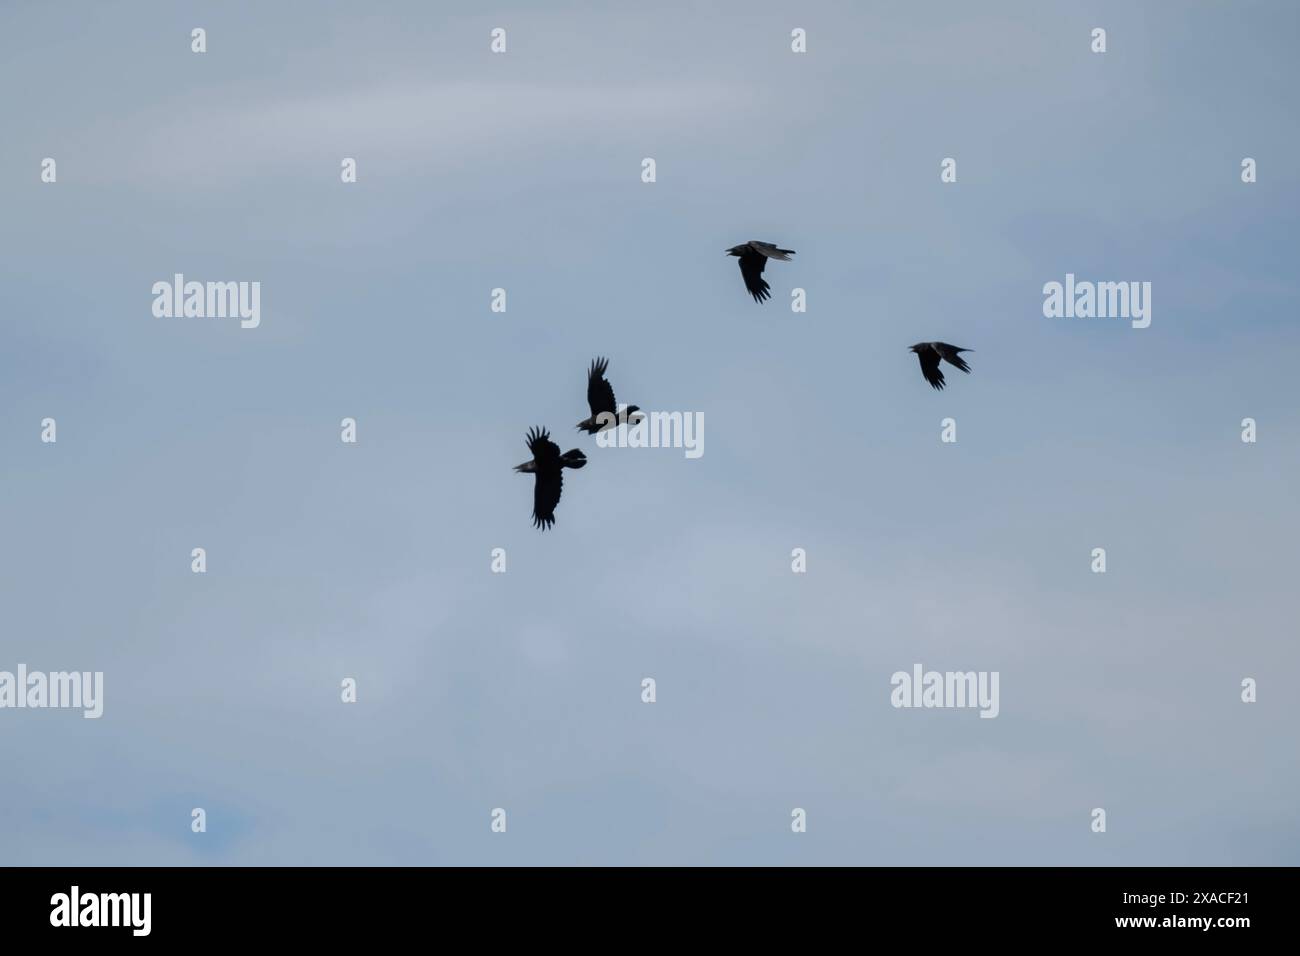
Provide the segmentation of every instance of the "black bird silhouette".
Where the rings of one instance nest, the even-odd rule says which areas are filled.
[[[516,472],[535,474],[533,517],[534,527],[545,530],[554,524],[554,510],[560,499],[562,491],[562,468],[581,469],[587,462],[585,455],[576,448],[561,455],[558,446],[550,440],[548,431],[544,428],[531,428],[528,433],[527,444],[534,458],[515,467]]]
[[[909,349],[918,355],[923,376],[936,390],[943,390],[946,379],[940,370],[940,359],[944,360],[968,374],[970,369],[965,360],[960,357],[959,353],[974,350],[955,346],[942,342],[925,342],[912,345]]]
[[[627,423],[635,424],[643,419],[638,406],[628,406],[623,412],[619,413],[612,387],[604,375],[608,365],[608,359],[598,357],[591,364],[588,375],[587,400],[592,416],[576,425],[578,429],[593,434]]]
[[[728,255],[738,257],[740,270],[746,288],[758,304],[770,297],[770,285],[761,277],[768,258],[789,262],[789,256],[795,254],[794,250],[780,249],[774,243],[752,240],[725,250]]]

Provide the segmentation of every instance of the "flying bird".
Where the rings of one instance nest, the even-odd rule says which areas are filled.
[[[608,366],[608,359],[598,358],[591,363],[588,374],[587,399],[592,416],[576,425],[578,429],[593,434],[627,423],[635,424],[643,419],[638,406],[628,406],[623,412],[619,413],[612,387],[604,374]]]
[[[918,355],[923,376],[936,390],[943,390],[945,383],[945,378],[939,367],[941,359],[967,373],[971,371],[965,360],[960,357],[959,353],[973,350],[954,346],[943,342],[925,342],[912,345],[909,349]]]
[[[770,285],[761,277],[768,258],[789,262],[789,256],[795,254],[794,250],[781,249],[772,243],[754,240],[726,249],[728,255],[738,257],[740,270],[746,288],[758,304],[770,297]]]
[[[533,517],[533,526],[545,530],[554,524],[554,510],[560,499],[562,490],[562,469],[567,468],[580,469],[587,461],[582,451],[574,449],[561,455],[558,446],[550,440],[548,431],[543,428],[530,428],[527,437],[527,444],[534,457],[530,460],[514,467],[517,472],[535,474]]]

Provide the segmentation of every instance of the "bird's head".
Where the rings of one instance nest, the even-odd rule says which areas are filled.
[[[925,349],[929,347],[929,343],[918,343],[910,346],[910,350],[914,352],[914,353],[918,353]]]
[[[630,424],[637,424],[645,418],[638,406],[632,405],[626,409],[626,418]]]
[[[514,467],[515,472],[528,473],[533,473],[536,469],[536,460],[530,460]]]
[[[726,255],[739,257],[746,248],[746,244],[740,244],[725,250]]]

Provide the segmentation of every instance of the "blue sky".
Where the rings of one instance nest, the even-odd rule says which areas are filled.
[[[1300,861],[1294,577],[1297,532],[1297,134],[1293,45],[1300,14],[1290,3],[546,4],[148,3],[14,4],[1,8],[0,331],[0,669],[103,670],[104,717],[54,711],[0,711],[0,862],[67,864],[1294,864]],[[602,449],[580,435],[587,362],[603,353],[620,400],[706,416],[705,451]],[[918,662],[938,670],[999,670],[1001,714],[892,709],[889,677]],[[152,317],[150,287],[173,275],[262,282],[262,323]],[[1041,288],[1066,276],[1153,283],[1153,324],[1043,318]],[[546,425],[592,461],[567,480],[553,531],[532,529],[530,480],[513,473],[530,425]],[[723,249],[754,237],[799,251],[769,270],[773,301],[756,307]],[[934,338],[976,349],[942,394],[927,388],[907,345]],[[508,29],[508,54],[487,53],[494,26]],[[359,420],[358,445],[338,441],[343,416]],[[207,548],[209,573],[190,574],[191,548]],[[358,159],[357,184],[338,182],[342,157]],[[492,807],[508,810],[508,834],[489,832]],[[1241,678],[1259,680],[1258,703],[1239,701]],[[490,289],[508,289],[508,312],[488,311]],[[44,417],[58,419],[58,444],[38,441]],[[789,52],[792,28],[808,30],[808,54]],[[208,833],[189,832],[193,806],[208,810]],[[1243,156],[1258,160],[1259,182],[1240,183]],[[44,156],[58,160],[58,183],[38,181]],[[942,418],[957,419],[958,443],[939,443]],[[808,833],[790,833],[791,808],[807,809]],[[345,676],[359,681],[355,706],[338,701]],[[1107,548],[1107,574],[1089,572],[1092,548]],[[208,53],[189,52],[194,26],[208,30]],[[1091,808],[1107,809],[1107,833],[1089,832]],[[946,156],[958,159],[958,183],[938,182]],[[808,550],[808,573],[790,573],[793,547]],[[1257,444],[1239,441],[1245,416],[1260,423]],[[1096,26],[1108,30],[1108,53],[1088,50]],[[789,311],[793,287],[807,289],[808,312]],[[644,156],[657,159],[658,182],[639,181]],[[508,550],[508,573],[489,572],[496,547]],[[639,701],[645,676],[659,685],[654,706]]]

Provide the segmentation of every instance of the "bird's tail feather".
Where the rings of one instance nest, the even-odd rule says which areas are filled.
[[[587,462],[585,454],[579,449],[573,449],[561,456],[561,466],[575,469],[581,469]]]

